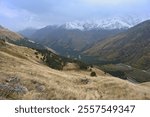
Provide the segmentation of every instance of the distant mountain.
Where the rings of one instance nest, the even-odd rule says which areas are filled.
[[[97,30],[95,29],[91,30],[87,30],[69,29],[64,28],[61,26],[62,27],[56,26],[48,26],[37,31],[29,38],[36,42],[47,46],[53,49],[62,55],[67,56],[78,56],[78,53],[88,48],[94,43],[98,40],[100,40],[107,37],[112,36],[125,30],[123,29],[119,29],[107,30],[103,29]]]
[[[3,39],[9,41],[15,41],[23,39],[24,37],[17,33],[13,32],[8,29],[4,28],[5,27],[0,26],[0,39]]]
[[[0,24],[0,29],[4,29],[3,28]]]
[[[97,30],[102,29],[112,30],[113,29],[126,29],[131,27],[135,24],[129,24],[126,22],[120,20],[116,18],[112,19],[99,20],[91,21],[81,22],[77,21],[73,22],[68,22],[62,25],[61,27],[62,27],[69,30],[70,29],[86,30],[90,30],[97,29]]]
[[[27,28],[25,29],[18,32],[18,33],[28,38],[30,38],[32,34],[36,32],[38,30],[34,28]]]
[[[145,18],[139,18],[136,16],[137,17],[130,16],[122,17],[124,16],[119,16],[117,17],[113,17],[101,19],[95,20],[84,21],[80,21],[68,22],[60,26],[61,27],[69,30],[71,29],[86,30],[91,30],[96,29],[98,30],[103,29],[107,30],[118,29],[127,29],[132,27],[141,22],[145,20]]]
[[[129,64],[137,68],[146,69],[150,69],[150,20],[146,20],[148,21],[145,21],[128,30],[117,35],[104,40],[100,41],[96,44],[86,51],[84,52],[89,55],[103,57],[103,58],[108,60],[111,61],[121,62]]]
[[[122,17],[120,16],[118,17],[114,17],[96,20],[88,21],[80,21],[68,22],[62,25],[50,25],[44,28],[37,30],[38,31],[32,30],[30,32],[30,29],[22,31],[20,33],[27,37],[36,42],[47,46],[53,49],[59,53],[60,54],[64,56],[78,57],[80,53],[86,50],[91,47],[95,42],[96,44],[98,40],[102,40],[109,37],[113,36],[130,28],[143,21],[145,19],[130,16],[126,17]]]
[[[146,18],[140,18],[128,16],[129,17],[115,17],[97,20],[89,21],[80,21],[68,22],[62,25],[50,25],[44,28],[38,30],[29,28],[19,32],[26,37],[30,38],[33,41],[37,43],[39,43],[53,49],[54,50],[61,55],[68,57],[75,58],[81,58],[80,56],[82,52],[92,47],[92,45],[98,44],[97,43],[98,41],[111,37],[130,28],[134,26],[140,22],[141,22]],[[84,58],[82,54],[82,59]]]

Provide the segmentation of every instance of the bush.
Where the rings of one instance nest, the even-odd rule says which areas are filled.
[[[35,52],[35,55],[38,55],[38,52]]]
[[[36,58],[39,58],[38,54],[37,56],[36,54]]]
[[[92,71],[94,72],[91,72],[90,76],[93,76],[91,77],[97,76],[96,73],[97,72]]]

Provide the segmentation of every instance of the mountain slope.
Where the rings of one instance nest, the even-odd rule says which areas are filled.
[[[42,59],[40,60],[44,62],[43,63],[54,69],[57,69],[62,70],[65,65],[69,62],[74,63],[78,66],[78,69],[87,69],[88,66],[84,63],[79,61],[67,58],[60,56],[54,51],[52,49],[42,45],[34,42],[30,40],[27,40],[29,39],[22,36],[20,39],[16,40],[15,40],[17,37],[14,39],[14,35],[18,35],[19,38],[20,35],[14,32],[12,32],[7,29],[6,30],[6,31],[1,31],[1,36],[2,34],[1,39],[0,37],[1,44],[3,44],[4,44],[4,46],[2,45],[2,48],[6,46],[5,45],[5,42],[9,42],[9,43],[17,45],[22,46],[29,48],[31,48],[38,51],[38,52],[35,53],[37,58]],[[0,28],[5,30],[6,29],[2,27]],[[40,54],[42,54],[42,56],[37,56]],[[12,34],[9,35],[7,34],[10,33]],[[6,37],[4,36],[3,35],[6,35]],[[7,30],[8,33],[6,33]],[[9,38],[7,37],[9,36]]]
[[[29,28],[22,30],[18,32],[20,34],[24,36],[25,37],[30,38],[32,34],[36,32],[38,30],[33,28],[32,28]]]
[[[110,61],[122,62],[127,63],[137,68],[145,69],[146,70],[150,69],[150,30],[150,20],[143,22],[130,29],[125,32],[119,34],[110,38],[100,41],[95,45],[86,51],[85,52],[86,54],[96,56],[100,56]]]
[[[0,39],[3,39],[9,41],[15,41],[23,39],[24,37],[7,29],[1,26],[0,27]]]
[[[40,59],[36,57],[35,50],[29,48],[18,46],[4,42],[0,41],[0,79],[0,98],[3,99],[150,99],[150,84],[149,82],[141,84],[134,84],[127,81],[116,78],[105,74],[101,71],[95,68],[92,68],[97,72],[97,77],[90,77],[90,71],[74,70],[70,70],[60,71],[52,69],[45,65]],[[39,55],[39,57],[43,55]]]
[[[11,31],[8,29],[1,26],[0,27],[0,40],[4,40],[2,41],[6,42],[4,41],[8,42],[18,45],[27,47],[37,49],[46,49],[47,47],[42,45],[42,44],[35,43],[34,41],[28,40],[30,39],[23,36],[18,33]],[[50,50],[54,52],[52,49]]]
[[[53,49],[59,53],[60,54],[64,56],[68,56],[78,57],[79,53],[80,52],[88,48],[95,42],[100,39],[102,39],[106,37],[111,36],[120,32],[124,30],[117,30],[119,29],[111,30],[95,30],[97,29],[82,31],[83,30],[73,29],[69,30],[62,27],[54,26],[48,26],[46,27],[36,31],[31,37],[32,40],[36,42],[40,43],[49,47]]]

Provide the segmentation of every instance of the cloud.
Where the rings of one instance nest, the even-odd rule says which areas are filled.
[[[23,0],[9,0],[9,4],[11,4],[16,7],[21,9],[25,9],[29,11],[30,12],[35,13],[35,14],[48,12],[53,9],[53,4],[54,6],[55,2],[54,0],[27,0],[29,1]]]
[[[112,5],[112,6],[121,4],[122,0],[85,0],[83,1],[91,5],[97,6],[108,5]]]
[[[119,6],[134,5],[140,4],[143,3],[141,4],[145,3],[144,4],[149,2],[149,0],[83,0],[84,2],[90,4],[88,5],[100,6],[104,6],[102,5],[109,6]]]
[[[37,15],[32,13],[32,12],[27,11],[29,10],[17,8],[10,5],[6,2],[2,2],[1,0],[0,5],[0,21],[2,24],[0,25],[3,25],[11,29],[20,30],[18,29],[25,28],[27,26],[35,26],[36,22],[37,23],[35,19],[37,19]]]
[[[115,15],[138,14],[139,16],[146,13],[149,13],[150,9],[149,7],[150,1],[148,0],[0,0],[0,22],[10,28],[18,30],[19,29],[32,26],[33,27],[40,27],[51,24],[61,24],[68,21],[79,20],[86,20],[94,18],[100,18],[107,17]]]
[[[17,11],[13,9],[8,8],[4,3],[0,2],[0,14],[4,16],[5,17],[12,18],[17,16]]]

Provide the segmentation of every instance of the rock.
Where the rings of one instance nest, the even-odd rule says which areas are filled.
[[[36,86],[37,91],[42,92],[46,90],[44,89],[46,89],[44,85],[39,85],[41,86]]]
[[[7,83],[5,84],[0,84],[0,96],[4,97],[8,97],[7,96],[15,93],[18,94],[26,94],[28,91],[29,90],[25,87],[21,85],[12,85]]]
[[[3,97],[7,97],[8,95],[13,93],[13,89],[15,89],[7,84],[0,84],[0,96]]]
[[[18,95],[18,93],[21,94],[26,94],[28,91],[29,90],[25,87],[21,85],[17,85],[14,89],[14,93],[15,91]]]
[[[18,77],[14,76],[14,77],[7,78],[5,81],[9,83],[16,83],[20,82],[20,79]]]

